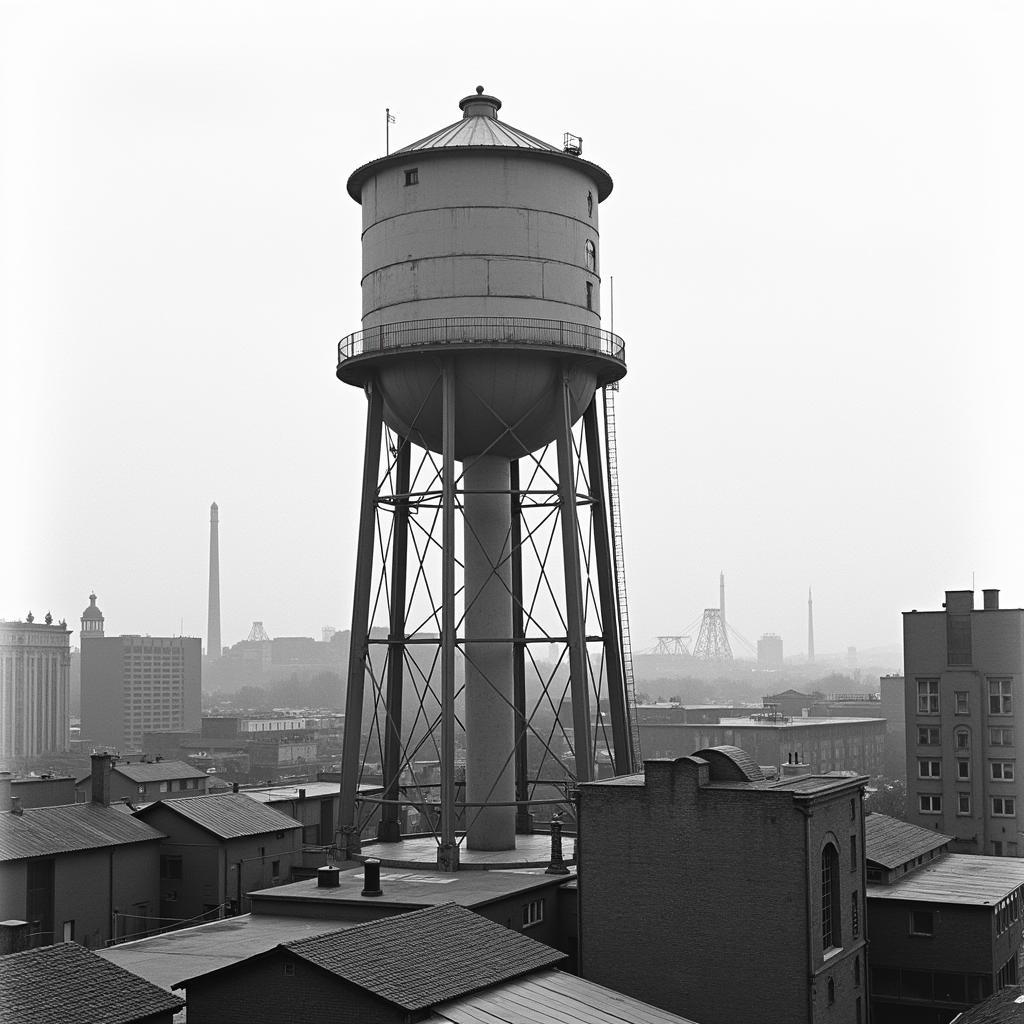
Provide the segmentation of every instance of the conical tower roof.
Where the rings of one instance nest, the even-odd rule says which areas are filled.
[[[605,199],[612,190],[612,180],[609,174],[598,166],[499,120],[498,111],[502,105],[501,99],[484,93],[482,86],[478,86],[475,93],[465,97],[458,103],[464,114],[461,119],[384,157],[362,165],[350,176],[347,188],[353,199],[360,203],[363,183],[386,166],[408,163],[410,157],[418,154],[449,153],[485,148],[514,150],[521,154],[559,161],[571,161],[577,166],[582,165],[589,170],[598,186],[598,201]]]

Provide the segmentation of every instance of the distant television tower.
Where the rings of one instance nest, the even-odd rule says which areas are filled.
[[[553,776],[563,787],[595,778],[597,757],[610,756],[617,775],[635,768],[617,581],[622,578],[611,541],[603,445],[611,418],[606,388],[626,375],[623,341],[601,327],[598,205],[613,189],[608,172],[581,157],[581,140],[568,136],[562,150],[498,120],[501,101],[479,88],[460,102],[461,119],[424,139],[361,166],[348,179],[348,193],[363,206],[363,328],[339,343],[337,377],[367,395],[367,416],[347,688],[339,826],[343,856],[357,855],[363,830],[376,816],[381,842],[400,841],[409,818],[435,838],[439,868],[457,870],[462,852],[513,850],[535,810],[549,818]],[[361,767],[372,764],[383,778],[383,797],[359,794]],[[419,766],[427,757],[439,764],[440,782],[419,784]],[[536,661],[537,646],[558,648],[555,665]],[[534,722],[564,705],[551,730]]]
[[[207,646],[207,658],[214,660],[220,659],[222,653],[221,638],[219,573],[219,517],[218,506],[214,501],[210,508],[209,575]]]
[[[813,609],[813,602],[811,589],[809,586],[808,593],[808,663],[812,665],[815,661],[814,636]]]

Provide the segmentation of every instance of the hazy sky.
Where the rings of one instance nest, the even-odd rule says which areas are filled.
[[[0,426],[3,430],[0,617],[52,611],[75,625],[93,587],[113,632],[205,633],[209,503],[220,503],[223,642],[234,643],[260,618],[272,635],[318,635],[321,624],[348,625],[365,400],[334,377],[336,339],[360,327],[360,210],[344,191],[349,172],[384,152],[384,107],[394,111],[393,148],[459,119],[458,100],[480,83],[503,100],[502,120],[556,144],[571,129],[616,182],[601,217],[603,277],[615,276],[615,330],[626,338],[629,373],[619,397],[621,486],[635,648],[681,629],[717,600],[718,570],[727,571],[729,619],[748,639],[780,631],[790,655],[805,650],[806,588],[814,584],[818,652],[900,643],[900,611],[939,607],[944,588],[1002,587],[1004,605],[1024,605],[1023,490],[1019,439],[1024,211],[1022,12],[1019,3],[870,0],[482,5],[478,3],[52,2],[0,3]]]

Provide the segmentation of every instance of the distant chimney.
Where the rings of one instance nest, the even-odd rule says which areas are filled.
[[[318,887],[329,888],[339,887],[339,882],[340,868],[330,865],[326,865],[317,869],[317,883]]]
[[[236,781],[232,783],[232,793],[239,793],[239,783]]]
[[[110,778],[113,761],[113,757],[108,753],[93,754],[91,758],[91,802],[105,806],[110,806]]]
[[[0,813],[5,813],[11,810],[11,773],[7,772],[0,772]]]
[[[10,813],[17,816],[21,816],[25,813],[21,803],[21,797],[12,797],[11,800]]]
[[[955,614],[963,614],[968,613],[974,610],[974,591],[946,591],[946,599],[944,607],[948,613]]]
[[[983,609],[987,611],[999,609],[999,589],[985,589],[983,592]]]
[[[23,951],[28,948],[29,923],[21,920],[12,919],[10,920],[0,921],[0,956]]]
[[[298,797],[299,801],[304,801],[306,798],[306,788],[298,788]]]
[[[369,858],[364,863],[364,886],[362,890],[361,895],[365,897],[378,897],[383,895],[380,885],[380,869],[381,863],[379,859]]]

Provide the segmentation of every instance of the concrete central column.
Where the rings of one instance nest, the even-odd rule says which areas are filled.
[[[511,566],[509,558],[510,519],[510,460],[496,456],[482,456],[464,463],[463,485],[466,491],[494,491],[498,494],[465,493],[465,651],[466,803],[493,801],[511,805],[484,809],[466,807],[468,848],[478,850],[515,849],[515,813],[514,734]],[[476,640],[503,638],[503,643],[480,642]]]

